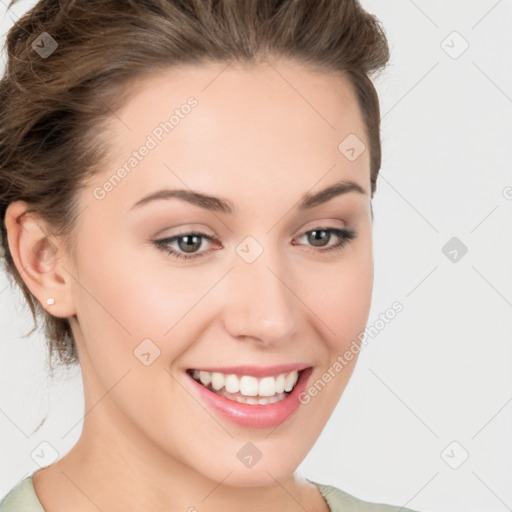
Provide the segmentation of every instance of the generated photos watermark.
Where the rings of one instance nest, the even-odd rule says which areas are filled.
[[[301,404],[306,405],[320,392],[324,389],[329,382],[330,382],[358,355],[362,348],[368,344],[370,339],[374,338],[404,309],[402,304],[397,300],[384,313],[380,313],[378,319],[374,321],[372,325],[368,326],[352,341],[350,346],[343,354],[339,354],[337,358],[321,376],[304,391],[299,394],[299,400]]]
[[[138,149],[133,151],[131,156],[100,186],[94,188],[93,195],[97,200],[102,200],[132,171],[134,170],[145,157],[149,155],[152,150],[156,148],[163,139],[190,114],[193,108],[197,107],[199,101],[192,96],[187,99],[186,103],[182,104],[179,108],[175,108],[173,112],[168,119],[161,122],[153,128],[150,134],[148,134],[144,142]]]

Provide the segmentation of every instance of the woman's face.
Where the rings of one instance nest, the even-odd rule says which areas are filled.
[[[81,192],[76,255],[70,287],[76,318],[72,321],[84,377],[87,412],[83,433],[97,431],[123,451],[123,461],[134,456],[140,465],[176,463],[212,479],[234,485],[269,485],[292,474],[314,444],[345,388],[356,360],[355,345],[368,320],[373,280],[372,225],[368,142],[354,93],[344,77],[312,71],[283,61],[249,67],[215,64],[169,70],[140,82],[129,102],[112,118],[105,136],[112,148],[112,162]],[[275,403],[243,404],[220,395],[238,386],[242,386],[243,401],[265,398]],[[306,369],[290,394],[283,395],[282,385],[293,385],[294,371]],[[212,378],[217,391],[196,382],[193,373],[205,383]],[[335,193],[317,194],[342,183]]]

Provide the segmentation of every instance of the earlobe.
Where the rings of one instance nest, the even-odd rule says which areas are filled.
[[[62,264],[62,253],[63,249],[55,238],[50,235],[45,222],[33,213],[27,212],[29,205],[23,201],[15,201],[8,206],[5,217],[5,224],[7,232],[7,242],[11,256],[19,274],[30,291],[37,299],[43,308],[49,310],[53,316],[66,317],[73,316],[75,312],[70,286],[72,279]]]

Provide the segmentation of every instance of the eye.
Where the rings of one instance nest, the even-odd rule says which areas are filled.
[[[201,232],[191,232],[175,235],[168,238],[153,241],[154,245],[158,248],[166,252],[176,258],[191,259],[195,259],[203,256],[205,251],[197,253],[195,251],[201,247],[203,239],[211,242],[215,239]],[[169,246],[177,241],[178,250],[172,248]]]
[[[167,253],[171,256],[178,259],[196,259],[204,256],[208,251],[197,252],[203,246],[203,240],[210,242],[217,242],[214,238],[200,232],[190,232],[176,235],[164,239],[151,241],[157,248]],[[312,252],[326,253],[332,251],[341,251],[346,244],[357,236],[354,230],[335,228],[315,228],[304,233],[298,238],[307,237],[308,242],[318,249]],[[334,245],[327,245],[333,235],[339,240]],[[177,244],[173,249],[172,244]],[[299,245],[295,243],[292,245]]]
[[[313,247],[320,247],[321,249],[314,252],[319,252],[323,253],[333,251],[341,251],[348,242],[357,236],[354,230],[337,228],[324,228],[319,227],[304,233],[301,237],[306,237]],[[335,244],[329,246],[328,243],[331,239],[334,234],[338,240]]]

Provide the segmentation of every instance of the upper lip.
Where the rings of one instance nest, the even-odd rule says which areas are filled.
[[[194,370],[212,372],[216,372],[226,374],[249,375],[257,377],[274,376],[291,372],[295,370],[299,372],[311,366],[310,364],[304,363],[293,363],[291,364],[286,364],[271,366],[263,366],[245,365],[235,366],[213,367],[198,367],[190,368],[190,370]]]

